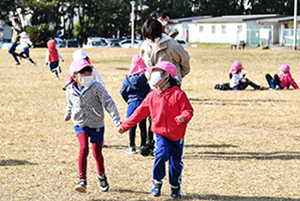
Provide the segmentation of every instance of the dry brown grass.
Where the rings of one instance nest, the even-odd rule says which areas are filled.
[[[188,48],[191,59],[192,72],[184,79],[183,89],[187,94],[195,110],[195,114],[187,130],[183,159],[184,165],[182,190],[183,200],[300,200],[300,194],[300,126],[300,94],[297,90],[277,91],[255,91],[251,90],[228,92],[213,90],[214,84],[227,82],[229,68],[235,60],[239,60],[250,70],[248,77],[257,83],[266,85],[265,73],[278,73],[278,69],[284,62],[291,65],[293,78],[300,84],[299,51],[277,51],[256,49],[246,50],[230,50],[229,46],[216,45],[212,46],[200,45],[196,48]],[[64,122],[63,117],[66,104],[65,93],[61,90],[64,85],[63,79],[57,82],[44,63],[45,49],[32,49],[31,56],[39,64],[34,68],[22,62],[22,67],[15,66],[12,57],[4,50],[0,50],[0,131],[0,200],[165,200],[169,198],[170,190],[167,178],[165,178],[161,198],[153,199],[150,194],[153,158],[126,154],[124,150],[128,144],[128,134],[118,135],[108,114],[106,120],[105,144],[109,146],[103,150],[105,159],[106,172],[112,189],[106,193],[99,193],[95,162],[90,152],[88,160],[88,194],[80,194],[72,190],[77,182],[77,166],[78,144],[71,122]],[[138,49],[99,49],[86,50],[104,80],[108,91],[114,99],[121,115],[125,120],[126,106],[119,93],[122,82],[129,69],[132,56],[138,53]],[[71,62],[74,49],[59,49],[66,61],[62,65],[61,79],[68,77],[68,68]],[[137,134],[137,145],[140,138]]]

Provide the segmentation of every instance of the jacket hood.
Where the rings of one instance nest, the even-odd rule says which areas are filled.
[[[49,40],[47,43],[47,47],[50,49],[56,49],[56,44],[55,40]]]
[[[145,72],[145,68],[146,66],[140,54],[135,55],[132,59],[132,63],[131,68],[128,74],[129,75],[144,73]]]

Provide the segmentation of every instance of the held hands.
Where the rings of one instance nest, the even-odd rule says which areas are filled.
[[[179,125],[185,121],[183,117],[180,115],[176,117],[175,116],[175,120],[177,123]]]
[[[117,128],[117,130],[119,134],[123,134],[125,131],[125,129],[121,126],[123,125],[119,125]]]

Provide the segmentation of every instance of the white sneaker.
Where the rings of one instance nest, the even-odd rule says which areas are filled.
[[[32,67],[34,67],[38,64],[34,63],[33,62]]]
[[[26,63],[29,61],[29,57],[28,56],[25,60],[25,64]]]

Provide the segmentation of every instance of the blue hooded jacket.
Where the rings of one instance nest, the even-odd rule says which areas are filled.
[[[126,76],[123,82],[122,87],[120,92],[123,98],[127,103],[128,104],[134,101],[142,101],[150,91],[150,88],[148,84],[147,83],[147,79],[144,74],[138,74],[136,75]]]

